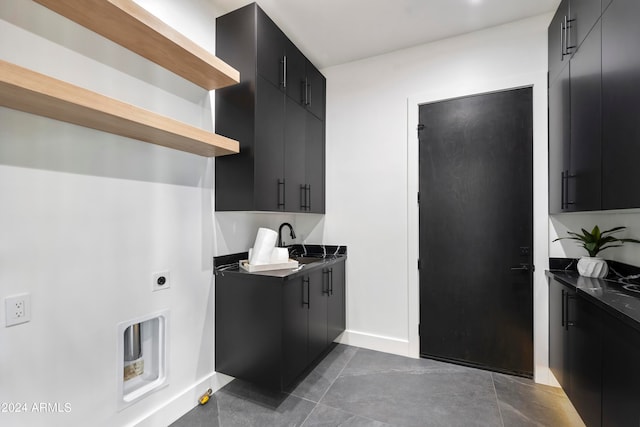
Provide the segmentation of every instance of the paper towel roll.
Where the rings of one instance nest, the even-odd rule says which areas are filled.
[[[272,251],[275,247],[278,234],[273,230],[265,228],[259,228],[249,261],[250,265],[264,265],[270,263]]]

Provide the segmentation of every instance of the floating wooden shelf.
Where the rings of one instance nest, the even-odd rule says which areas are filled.
[[[132,1],[128,0],[33,0],[46,7],[105,37],[208,90],[229,86],[239,82],[239,72],[214,55],[196,44]]]
[[[236,141],[108,97],[0,60],[0,106],[15,109],[151,143],[207,157],[239,153],[239,143]]]

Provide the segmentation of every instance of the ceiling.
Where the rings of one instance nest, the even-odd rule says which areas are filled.
[[[317,67],[323,68],[430,42],[494,26],[553,11],[557,8],[561,0],[257,0],[260,6]],[[252,2],[250,0],[211,0],[223,14]]]

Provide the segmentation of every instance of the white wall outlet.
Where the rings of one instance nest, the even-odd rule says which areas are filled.
[[[157,291],[167,289],[169,289],[171,285],[170,276],[170,271],[162,271],[160,272],[152,273],[152,291]]]
[[[5,298],[5,309],[6,327],[29,322],[31,319],[31,305],[30,294],[26,293]]]

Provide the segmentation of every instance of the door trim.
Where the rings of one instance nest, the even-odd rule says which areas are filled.
[[[419,212],[417,200],[419,173],[419,141],[416,127],[419,121],[419,105],[463,97],[527,87],[533,87],[533,191],[534,195],[533,210],[533,261],[536,268],[533,279],[534,315],[534,380],[540,383],[556,385],[548,367],[548,289],[544,272],[548,267],[549,239],[548,194],[548,141],[547,102],[547,77],[545,72],[513,76],[498,80],[482,81],[464,86],[453,83],[449,86],[433,92],[414,94],[407,99],[407,231],[408,323],[408,356],[418,358],[420,343],[418,329],[420,318],[419,295],[419,277],[417,267],[417,260],[419,256]]]

